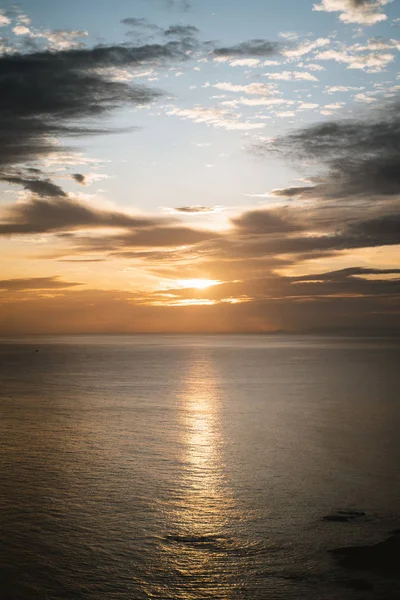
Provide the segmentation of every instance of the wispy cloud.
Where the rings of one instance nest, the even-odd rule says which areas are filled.
[[[191,4],[190,0],[150,0],[158,4],[162,7],[166,9],[173,9],[185,12],[191,9]]]
[[[329,45],[332,41],[328,38],[321,38],[323,37],[312,40],[307,40],[301,43],[294,47],[283,50],[282,53],[285,56],[289,58],[298,58],[310,53],[311,52],[316,49]]]
[[[306,81],[318,81],[318,78],[314,75],[305,71],[280,71],[282,72],[270,73],[266,73],[262,75],[267,78],[272,80],[293,81],[297,81],[301,80]]]
[[[272,84],[255,83],[247,84],[236,84],[229,82],[218,82],[212,85],[212,87],[225,91],[237,93],[241,92],[246,94],[253,95],[263,95],[263,96],[272,94],[277,93],[276,87]]]
[[[376,73],[381,71],[394,60],[394,55],[390,53],[381,51],[369,52],[362,54],[358,53],[351,49],[344,48],[339,50],[332,49],[321,52],[315,55],[315,60],[331,60],[348,65],[348,69],[359,69],[364,70],[370,73]]]
[[[210,206],[194,205],[189,206],[184,206],[168,209],[168,211],[187,214],[200,214],[220,212],[222,210],[222,206]]]
[[[198,106],[188,109],[174,107],[167,111],[167,114],[173,116],[178,116],[184,119],[187,119],[197,123],[201,123],[218,128],[229,130],[248,131],[250,130],[264,128],[265,124],[261,122],[242,121],[237,114],[222,108]]]
[[[15,278],[13,279],[0,280],[0,291],[11,291],[16,292],[16,291],[39,290],[53,290],[70,288],[82,285],[81,283],[71,282],[65,281],[56,276],[50,277]]]

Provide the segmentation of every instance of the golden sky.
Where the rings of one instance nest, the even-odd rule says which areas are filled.
[[[28,3],[0,12],[0,78],[3,91],[0,98],[0,336],[39,333],[122,332],[189,332],[349,330],[393,332],[399,329],[400,217],[400,125],[397,75],[399,16],[393,3],[386,0],[377,5],[328,0],[300,7],[298,2],[221,2],[217,12],[212,2],[136,2],[130,16],[122,0],[91,9],[73,0],[67,12],[46,0],[30,15]]]

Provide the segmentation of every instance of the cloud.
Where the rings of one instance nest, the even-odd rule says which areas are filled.
[[[131,17],[129,18],[125,18],[121,20],[121,24],[134,28],[141,28],[159,32],[163,30],[155,24],[149,22],[146,18],[135,18]]]
[[[306,228],[313,224],[317,229],[318,225],[318,217],[314,217],[314,222],[301,222],[301,215],[297,215],[298,221],[289,216],[285,219],[274,218],[275,215],[267,214],[263,217],[257,214],[261,222],[257,222],[252,210],[249,217],[246,212],[236,224],[240,225],[234,236],[213,242],[214,252],[210,254],[213,261],[224,260],[224,261],[241,260],[244,273],[249,273],[251,262],[246,265],[246,261],[253,259],[258,260],[267,258],[270,262],[270,266],[279,267],[280,258],[286,256],[294,263],[322,256],[329,256],[349,250],[393,246],[400,244],[400,234],[394,229],[400,223],[396,215],[386,223],[379,218],[360,221],[351,225],[331,222],[330,226],[334,231],[328,232],[322,230],[311,234],[307,232]],[[259,267],[262,271],[266,269],[261,263]],[[236,277],[241,276],[236,269]]]
[[[88,36],[88,32],[81,30],[38,30],[30,28],[28,20],[24,19],[24,22],[20,20],[19,22],[12,30],[15,36],[22,38],[17,45],[21,48],[39,51],[44,49],[51,50],[67,50],[79,48],[84,46],[82,39]]]
[[[174,25],[169,27],[169,28],[165,30],[164,35],[168,37],[185,38],[195,38],[199,34],[199,30],[195,26],[189,25]]]
[[[310,258],[317,253],[336,252],[359,248],[368,248],[384,246],[391,246],[400,244],[400,218],[398,214],[386,215],[368,219],[350,221],[346,222],[346,216],[338,211],[332,211],[332,217],[325,217],[325,222],[319,222],[321,214],[299,211],[292,214],[288,211],[286,215],[273,210],[263,210],[245,213],[233,221],[241,238],[226,239],[225,251],[237,258],[241,258],[287,255],[297,255],[297,261],[306,257]],[[312,227],[318,230],[310,234],[306,229]]]
[[[107,76],[107,68],[134,68],[148,64],[187,59],[188,44],[183,41],[172,41],[163,45],[157,44],[133,47],[127,46],[102,46],[84,49],[22,54],[18,53],[0,56],[0,82],[2,90],[0,98],[0,169],[38,159],[57,149],[52,140],[56,136],[73,136],[98,133],[109,130],[97,120],[97,127],[77,123],[83,120],[97,118],[125,104],[148,104],[161,95],[159,91],[120,81],[112,81]]]
[[[154,0],[160,3],[166,8],[171,9],[175,9],[181,11],[188,11],[191,7],[191,2],[188,0]]]
[[[271,73],[267,73],[263,75],[263,76],[273,80],[296,81],[302,80],[305,81],[318,81],[318,78],[310,73],[306,72],[298,71],[281,71],[283,72]]]
[[[123,247],[138,247],[142,246],[155,247],[176,247],[194,244],[218,237],[216,233],[211,231],[201,230],[181,226],[171,227],[156,226],[145,230],[137,231],[120,236],[114,239],[115,242]]]
[[[377,275],[400,274],[400,269],[382,269],[362,267],[351,267],[329,272],[299,276],[292,279],[297,282],[306,281],[316,281],[320,282],[327,281],[341,281],[350,277],[353,277],[369,275]]]
[[[236,92],[240,92],[245,93],[251,95],[268,95],[272,94],[277,93],[276,88],[273,84],[253,83],[245,85],[230,83],[232,82],[218,82],[212,86],[223,91]]]
[[[330,86],[326,88],[326,92],[330,94],[340,92],[347,92],[351,89],[354,89],[349,87],[338,85],[336,86]]]
[[[70,241],[74,244],[73,251],[80,256],[84,252],[92,252],[110,253],[111,256],[117,256],[123,258],[130,258],[141,257],[137,253],[137,249],[142,248],[164,248],[188,251],[182,247],[193,246],[211,240],[216,240],[220,237],[216,232],[177,225],[168,225],[167,220],[164,225],[161,219],[158,224],[141,228],[134,228],[128,229],[122,234],[97,237],[93,236],[76,236]],[[167,255],[169,261],[173,257],[169,251]]]
[[[268,195],[287,198],[301,197],[306,196],[309,192],[313,193],[316,186],[290,186],[290,187],[279,189],[275,189],[271,191]],[[262,197],[267,195],[263,194]]]
[[[313,10],[317,11],[332,12],[340,12],[339,19],[346,24],[352,24],[354,23],[368,26],[376,24],[387,19],[387,15],[380,10],[393,0],[322,0],[321,4],[314,4]]]
[[[298,58],[303,56],[309,53],[318,48],[329,45],[332,41],[328,38],[319,38],[315,40],[308,40],[292,48],[289,48],[282,51],[283,55],[289,58]]]
[[[229,66],[232,67],[255,67],[259,65],[260,64],[260,60],[259,59],[251,58],[241,58],[237,59],[231,58],[232,59],[227,59],[229,62]],[[220,57],[214,60],[218,60],[217,61],[225,57]]]
[[[380,243],[383,241],[388,244],[400,244],[400,212],[393,214],[386,214],[373,219],[363,220],[354,223],[349,226],[349,231],[360,236],[365,236],[370,240],[378,239]]]
[[[111,332],[210,332],[257,332],[284,329],[290,331],[303,331],[319,329],[344,329],[394,333],[400,330],[399,314],[397,309],[400,292],[399,281],[368,280],[362,277],[366,274],[360,266],[348,270],[319,272],[306,277],[282,277],[272,274],[239,282],[228,282],[198,293],[201,303],[193,304],[184,301],[194,299],[189,290],[176,290],[147,292],[116,290],[60,290],[54,295],[30,292],[11,295],[3,300],[0,324],[1,335],[36,333]],[[378,277],[388,271],[375,270]],[[170,293],[173,297],[165,298],[164,293]]]
[[[240,216],[232,219],[232,223],[240,230],[240,233],[253,234],[283,234],[304,229],[304,225],[295,223],[294,219],[291,219],[287,209],[278,209],[274,210],[255,210],[244,213]]]
[[[66,196],[66,194],[61,187],[55,184],[48,179],[28,179],[18,176],[4,175],[0,177],[0,181],[23,186],[23,188],[37,195],[48,197],[53,197]]]
[[[145,0],[146,3],[150,1],[156,4],[165,9],[170,10],[176,10],[182,12],[186,12],[190,10],[191,4],[190,0]]]
[[[72,175],[72,178],[78,183],[85,185],[86,181],[86,177],[82,174],[78,173],[76,173]]]
[[[398,99],[371,113],[365,119],[348,119],[323,123],[307,127],[277,139],[272,143],[259,144],[257,148],[262,153],[272,151],[282,152],[297,161],[303,160],[307,163],[323,169],[321,174],[311,180],[313,185],[298,188],[300,198],[312,198],[320,200],[345,199],[359,202],[364,201],[394,199],[400,194],[400,103]],[[293,197],[293,188],[288,188],[286,196]],[[285,195],[284,191],[280,190],[279,195]]]
[[[229,57],[263,57],[278,54],[282,48],[282,44],[279,42],[272,42],[267,40],[255,39],[256,40],[251,40],[229,47],[222,47],[214,49],[214,55],[222,57],[224,56]]]
[[[381,72],[389,64],[394,60],[394,55],[387,52],[369,52],[364,54],[360,54],[351,49],[346,49],[336,50],[332,49],[317,54],[313,57],[317,60],[333,60],[339,63],[347,64],[349,69],[357,69],[364,70],[370,73],[374,73]]]
[[[172,211],[176,212],[192,214],[201,213],[206,213],[219,212],[222,208],[218,206],[209,206],[193,205],[191,206],[186,206],[178,207],[171,209]]]
[[[131,228],[150,227],[159,221],[153,219],[149,219],[131,216],[117,211],[109,211],[97,209],[83,203],[78,200],[67,197],[60,197],[56,199],[34,198],[27,201],[3,207],[0,213],[0,235],[47,233],[62,231],[71,231],[80,229],[106,227],[117,228]]]
[[[51,50],[66,50],[74,48],[78,48],[83,46],[81,39],[87,37],[88,33],[85,31],[79,30],[75,31],[57,30],[53,30],[51,31],[44,31],[41,35],[48,41],[48,45]]]
[[[56,276],[51,277],[16,278],[12,279],[0,280],[0,291],[11,291],[44,290],[48,290],[63,289],[82,285],[81,283],[62,281]]]
[[[301,110],[312,110],[316,108],[318,108],[319,105],[315,103],[309,102],[300,102],[298,106],[298,109]]]
[[[2,27],[7,26],[11,24],[11,19],[7,16],[1,13],[0,14],[0,27]]]
[[[279,98],[267,96],[268,97],[259,97],[253,98],[241,97],[238,99],[220,102],[222,106],[235,107],[239,105],[243,105],[252,107],[263,106],[271,107],[276,106],[291,106],[296,103],[292,100],[286,100],[282,98]]]
[[[120,21],[121,23],[130,27],[143,27],[147,28],[149,25],[152,26],[145,18],[140,18],[128,17],[130,18],[125,18]]]
[[[184,119],[192,120],[193,122],[200,123],[219,128],[230,130],[248,131],[249,130],[264,128],[266,124],[258,122],[240,121],[238,115],[227,110],[219,108],[206,107],[198,105],[190,109],[171,108],[167,113],[168,115],[179,116]]]

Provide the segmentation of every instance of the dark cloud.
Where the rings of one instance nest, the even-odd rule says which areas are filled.
[[[163,35],[164,30],[160,27],[150,22],[144,18],[139,18],[129,17],[121,20],[121,23],[129,28],[126,35],[132,39],[136,45],[148,43],[153,40],[159,35]]]
[[[123,246],[150,246],[154,247],[183,246],[193,244],[218,237],[218,234],[210,231],[194,229],[187,227],[163,227],[160,226],[136,232],[132,235],[128,234],[119,238]]]
[[[153,227],[157,220],[135,217],[115,211],[99,210],[84,204],[80,201],[65,197],[54,199],[34,198],[27,202],[12,205],[4,208],[0,214],[0,235],[27,234],[54,232],[87,228],[106,227],[127,228]]]
[[[356,236],[360,236],[366,239],[373,240],[383,245],[383,243],[390,244],[400,244],[400,209],[399,212],[394,214],[387,214],[371,219],[362,220],[349,224],[348,231]]]
[[[255,210],[244,213],[238,217],[232,219],[232,223],[243,233],[252,234],[283,234],[304,229],[304,225],[297,223],[291,218],[290,213],[285,207],[284,209],[266,210]]]
[[[83,186],[86,182],[86,179],[84,175],[83,174],[75,173],[77,174],[73,174],[72,177],[76,182],[82,184]]]
[[[268,56],[279,53],[282,46],[279,42],[273,42],[266,40],[258,39],[254,39],[229,47],[222,47],[214,49],[214,54],[218,56],[231,56],[233,57],[237,56],[246,57],[261,57]]]
[[[211,207],[198,205],[194,205],[190,206],[187,206],[177,207],[173,209],[174,211],[184,213],[206,213],[213,212],[215,211],[215,207]]]
[[[156,225],[144,227],[141,229],[128,231],[120,235],[97,238],[92,237],[77,239],[78,245],[78,252],[83,250],[112,252],[114,256],[121,253],[127,257],[131,256],[125,254],[125,250],[130,248],[149,247],[170,247],[191,246],[207,240],[215,239],[219,238],[219,235],[211,231],[197,229],[181,226],[167,226],[160,223]]]
[[[43,180],[41,179],[26,179],[19,176],[4,175],[0,177],[0,181],[2,181],[13,184],[20,185],[25,189],[30,191],[38,195],[46,197],[60,197],[58,196],[66,197],[66,193],[62,189],[61,187],[55,184],[48,179]]]
[[[9,54],[0,57],[0,85],[2,91],[0,97],[0,168],[28,162],[57,149],[50,140],[50,136],[71,136],[97,133],[109,130],[97,122],[97,126],[93,127],[93,119],[125,104],[146,104],[160,96],[162,92],[145,87],[112,80],[112,69],[186,59],[191,45],[182,39],[162,44],[149,44],[141,46],[103,46],[54,52],[47,51],[28,54]],[[78,122],[86,119],[86,124]]]
[[[195,26],[187,25],[174,25],[165,30],[164,35],[168,37],[185,38],[194,38],[199,34],[199,30]]]
[[[295,277],[291,280],[298,282],[305,281],[341,281],[349,277],[353,277],[369,275],[393,275],[400,274],[400,269],[384,269],[361,267],[350,267],[348,268],[342,269],[324,273],[320,273]]]
[[[287,188],[277,189],[272,190],[271,194],[275,196],[279,196],[287,198],[291,198],[299,196],[304,196],[308,194],[308,193],[312,194],[314,190],[314,186],[292,186]]]
[[[307,228],[306,224],[296,224],[288,220],[273,217],[267,212],[264,218],[260,213],[254,217],[254,212],[243,214],[239,220],[239,224],[247,234],[247,238],[242,238],[239,247],[235,244],[234,253],[242,252],[253,256],[271,254],[299,254],[330,251],[337,251],[353,249],[394,245],[400,244],[400,216],[396,214],[356,221],[343,225],[331,233],[304,233],[292,236],[285,234]],[[311,230],[314,223],[310,222],[307,227]],[[250,234],[260,234],[255,236]]]
[[[148,29],[156,31],[161,31],[161,28],[154,24],[150,23],[147,19],[143,18],[125,18],[121,20],[121,23],[130,27],[137,28],[141,28]]]
[[[191,4],[190,0],[154,0],[157,2],[165,8],[170,9],[175,9],[177,10],[186,12],[187,11],[191,8]]]
[[[0,291],[15,291],[38,290],[45,290],[62,289],[82,285],[81,283],[62,281],[56,276],[51,277],[16,278],[12,279],[0,280]]]
[[[130,18],[125,18],[120,21],[123,24],[132,27],[147,27],[149,23],[146,18],[138,18],[128,17]]]
[[[295,187],[274,191],[276,195],[291,197],[295,196],[327,200],[338,199],[384,198],[400,195],[400,100],[397,99],[379,110],[370,113],[363,119],[350,119],[319,124],[305,128],[275,140],[272,144],[262,144],[257,147],[262,153],[278,151],[298,162],[302,160],[323,170],[322,174],[315,178],[312,186]]]
[[[356,249],[400,245],[400,220],[396,213],[366,218],[354,217],[354,210],[344,217],[341,210],[330,212],[309,210],[303,207],[284,208],[248,211],[233,219],[234,228],[214,238],[211,238],[181,252],[163,255],[153,255],[148,259],[156,262],[193,261],[212,271],[218,279],[224,278],[228,275],[234,279],[248,277],[252,273],[262,273],[306,260],[334,256],[341,252]]]
[[[217,272],[219,278],[229,271],[233,278],[242,277],[242,273],[261,272],[305,260],[331,256],[346,250],[390,246],[400,244],[400,218],[397,213],[373,216],[364,219],[356,218],[352,212],[348,218],[335,219],[330,212],[322,218],[304,208],[280,208],[248,211],[233,219],[231,230],[221,233],[173,224],[166,219],[140,219],[120,213],[99,211],[68,198],[55,201],[39,199],[30,202],[9,207],[0,225],[0,234],[58,232],[70,248],[60,256],[72,253],[77,256],[96,252],[127,259],[135,258],[145,260],[151,265],[187,263],[196,263]],[[72,234],[74,230],[107,227],[124,228],[118,235],[86,236]],[[140,248],[153,248],[150,252],[143,252]],[[169,248],[164,252],[156,251],[157,248]]]

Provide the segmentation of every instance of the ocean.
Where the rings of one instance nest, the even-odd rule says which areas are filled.
[[[150,335],[30,337],[0,341],[0,571],[2,600],[247,599],[386,600],[400,598],[400,581],[384,565],[340,560],[335,548],[381,544],[400,528],[400,342],[390,338],[271,335]]]

